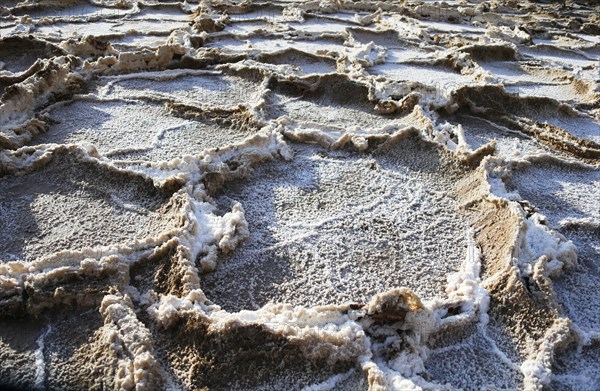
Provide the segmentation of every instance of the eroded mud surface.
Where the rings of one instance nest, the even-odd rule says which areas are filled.
[[[600,7],[591,2],[359,1],[281,1],[27,0],[0,3],[0,385],[21,389],[252,390],[466,390],[499,389],[596,390],[600,388],[600,169]]]

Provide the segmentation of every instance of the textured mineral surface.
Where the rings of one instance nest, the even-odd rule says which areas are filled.
[[[5,0],[0,3],[0,388],[35,390],[398,390],[600,390],[600,6],[597,1],[527,1],[217,0]]]

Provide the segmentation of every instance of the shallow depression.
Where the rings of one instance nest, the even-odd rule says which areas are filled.
[[[447,275],[458,269],[466,253],[465,236],[468,226],[458,207],[457,201],[450,196],[451,176],[441,171],[442,159],[436,150],[420,141],[407,139],[395,147],[370,156],[344,152],[328,152],[312,146],[294,145],[296,155],[290,163],[273,163],[260,167],[246,180],[226,185],[217,201],[225,208],[234,200],[240,201],[245,208],[251,237],[231,255],[221,260],[216,271],[203,276],[202,287],[209,298],[230,311],[260,307],[270,301],[310,306],[346,302],[364,302],[373,295],[396,287],[407,286],[425,298],[443,295]]]
[[[170,111],[164,104],[139,101],[134,102],[120,101],[95,101],[79,100],[54,109],[49,113],[55,121],[46,133],[35,139],[35,144],[56,143],[73,143],[85,145],[92,144],[102,155],[120,160],[169,161],[176,158],[197,154],[208,149],[222,147],[242,141],[254,132],[249,129],[245,129],[206,118],[202,119],[187,118]]]
[[[155,237],[176,223],[171,219],[174,215],[168,206],[168,195],[160,192],[150,183],[134,175],[112,172],[91,162],[82,162],[66,154],[56,156],[44,167],[30,174],[0,178],[0,186],[3,190],[0,194],[0,235],[13,240],[0,242],[0,261],[21,260],[30,261],[66,249],[79,250],[85,247],[130,243],[137,239]]]

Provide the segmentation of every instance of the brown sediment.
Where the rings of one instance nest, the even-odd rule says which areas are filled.
[[[519,60],[517,51],[513,47],[505,45],[473,45],[469,46],[459,48],[461,52],[469,53],[472,58],[479,61],[515,61]]]
[[[518,228],[522,223],[522,218],[511,209],[507,201],[500,199],[489,199],[485,197],[489,190],[489,186],[485,178],[483,163],[472,175],[467,176],[458,183],[457,190],[464,202],[462,206],[472,218],[475,231],[475,239],[482,250],[482,278],[492,277],[504,271],[511,263],[518,232]]]
[[[189,270],[192,265],[189,260],[189,256],[183,247],[174,245],[167,254],[161,256],[162,262],[157,266],[152,279],[153,283],[151,289],[160,294],[173,295],[181,297],[186,295],[190,290],[188,273],[198,273],[194,270]],[[147,261],[152,262],[152,258],[159,256],[154,254],[153,257]]]
[[[194,119],[202,122],[202,120],[216,123],[223,126],[227,126],[243,132],[255,132],[259,129],[260,123],[256,116],[246,108],[241,106],[231,109],[214,108],[204,109],[200,107],[173,102],[167,102],[165,105],[168,111],[183,118]]]
[[[262,325],[235,325],[216,331],[211,330],[210,323],[200,317],[189,314],[167,329],[156,331],[158,354],[165,359],[165,364],[184,387],[191,389],[201,389],[208,388],[223,389],[233,386],[242,388],[267,387],[277,387],[277,380],[286,376],[299,376],[302,380],[302,374],[308,372],[318,373],[322,377],[326,378],[327,374],[346,371],[353,366],[353,362],[339,362],[331,366],[323,359],[314,361],[306,359],[302,347],[275,333]]]
[[[524,357],[535,354],[546,333],[558,317],[559,313],[541,295],[535,296],[527,288],[515,269],[509,267],[499,273],[497,277],[485,285],[490,294],[490,315],[506,326],[506,330],[519,348]]]

